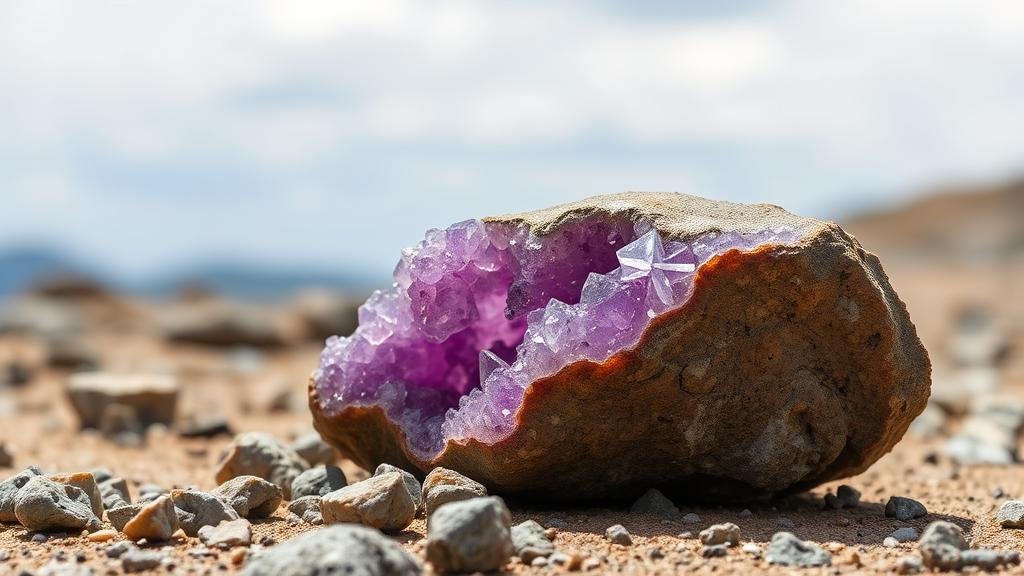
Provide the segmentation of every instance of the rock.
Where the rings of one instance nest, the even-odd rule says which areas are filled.
[[[961,567],[976,567],[982,570],[989,571],[996,570],[1004,566],[1015,565],[1020,565],[1020,553],[1017,551],[1003,551],[987,549],[971,549],[960,552],[960,563]]]
[[[732,523],[725,523],[713,525],[699,533],[699,538],[702,543],[708,546],[723,544],[730,546],[734,546],[739,544],[742,537],[740,529],[738,526]]]
[[[75,486],[55,482],[44,476],[33,476],[15,495],[15,516],[20,524],[32,531],[75,530],[87,529],[94,531],[100,528],[100,522],[93,512],[89,495]]]
[[[523,562],[528,564],[538,557],[549,557],[555,550],[553,543],[547,538],[544,527],[532,520],[528,520],[511,527],[511,536],[515,553]]]
[[[1014,454],[1004,446],[989,443],[972,436],[958,435],[950,439],[944,446],[944,453],[950,458],[963,465],[992,464],[1012,464],[1015,459]]]
[[[103,480],[97,479],[99,489],[105,509],[121,507],[131,503],[131,499],[129,489],[127,483],[123,478],[117,477],[111,477]]]
[[[144,427],[153,424],[171,425],[174,419],[179,391],[178,382],[171,376],[151,374],[123,374],[88,372],[71,375],[67,387],[67,396],[78,417],[83,428],[102,429],[106,418],[110,416],[108,410],[111,405],[131,408],[139,424]],[[123,409],[115,407],[115,412]]]
[[[631,506],[630,513],[651,514],[669,519],[675,519],[680,516],[680,512],[673,502],[666,497],[658,489],[649,489]]]
[[[319,434],[315,432],[312,432],[301,436],[294,441],[291,445],[292,449],[308,462],[310,466],[314,466],[322,464],[327,465],[336,463],[339,459],[338,454],[334,448],[322,440]]]
[[[626,528],[620,524],[616,524],[606,529],[605,534],[606,538],[614,544],[625,545],[632,545],[632,539],[630,534]]]
[[[1002,528],[1024,528],[1024,500],[1008,500],[1001,505],[997,513],[997,520]]]
[[[690,512],[686,514],[682,517],[682,521],[687,524],[698,524],[702,522],[701,518],[698,514]]]
[[[769,564],[778,564],[788,566],[806,567],[831,565],[831,555],[826,551],[814,543],[802,541],[790,532],[779,532],[774,534],[766,549],[765,558]]]
[[[83,565],[66,562],[61,562],[55,559],[43,566],[37,574],[40,576],[96,576],[92,568]]]
[[[279,317],[273,313],[259,307],[230,302],[212,300],[184,304],[169,308],[159,321],[164,337],[170,341],[221,347],[248,346],[258,348],[278,347],[288,343],[289,336]]]
[[[120,557],[122,569],[128,573],[139,572],[153,569],[161,565],[164,559],[164,555],[158,552],[152,551],[145,551],[132,546]]]
[[[347,522],[359,523],[385,531],[395,531],[405,529],[415,517],[416,509],[400,474],[392,473],[374,477],[352,484],[323,496],[321,500],[321,510],[324,522],[328,524]]]
[[[261,518],[268,517],[276,511],[282,502],[283,498],[281,489],[269,482],[256,476],[246,475],[233,478],[225,482],[212,491],[213,495],[226,502],[243,518]]]
[[[4,441],[0,441],[0,468],[8,468],[13,467],[14,462],[14,458],[12,453],[10,449]]]
[[[145,504],[126,504],[118,507],[107,509],[106,514],[108,521],[119,531],[123,531],[128,522],[133,518],[141,511]]]
[[[885,517],[893,517],[900,521],[905,521],[925,516],[927,511],[923,504],[915,500],[906,497],[892,496],[887,502],[885,509]]]
[[[896,539],[891,536],[887,536],[889,537],[884,538],[882,543],[883,547],[892,548],[897,547],[900,542]]]
[[[957,570],[960,566],[960,551],[967,549],[967,543],[960,527],[952,523],[944,521],[937,521],[930,524],[925,530],[918,543],[918,549],[922,557],[922,561],[926,567],[941,570]]]
[[[422,570],[417,560],[398,544],[375,530],[355,525],[336,525],[306,533],[278,545],[250,559],[246,564],[242,573],[245,576],[312,576],[334,574],[397,576],[419,576]]]
[[[252,538],[251,525],[245,518],[229,521],[223,521],[216,526],[204,526],[199,529],[199,538],[205,545],[218,548],[226,549],[238,546],[250,546]]]
[[[349,336],[357,326],[359,301],[346,295],[320,290],[312,290],[299,293],[291,304],[298,317],[304,324],[307,338],[321,343],[331,336]]]
[[[922,561],[919,557],[913,556],[904,556],[898,560],[894,568],[894,569],[897,574],[915,574],[921,571],[923,567]]]
[[[858,506],[861,495],[860,492],[848,485],[840,485],[837,490],[835,495],[830,494],[826,494],[824,498],[826,508],[833,509],[854,508]]]
[[[511,515],[503,501],[496,497],[481,497],[463,501],[450,502],[437,508],[429,518],[426,543],[426,558],[438,572],[444,573],[477,571],[484,572],[499,570],[512,556],[514,549],[511,533]]]
[[[230,520],[237,520],[239,516],[232,507],[214,495],[192,489],[176,489],[171,491],[170,495],[176,509],[180,526],[188,536],[196,537],[201,526],[217,526],[221,521]]]
[[[100,489],[91,473],[87,472],[82,472],[78,473],[50,475],[49,478],[54,481],[63,484],[74,486],[80,489],[88,496],[93,514],[98,518],[102,517],[104,510],[103,498]]]
[[[209,438],[224,435],[231,435],[234,433],[227,419],[222,416],[215,414],[195,415],[193,414],[182,423],[178,428],[178,435],[187,438]]]
[[[706,545],[701,548],[701,556],[705,558],[724,557],[727,555],[727,546],[723,544],[716,545]]]
[[[105,555],[110,558],[119,558],[134,547],[130,542],[124,541],[109,544],[104,550]]]
[[[257,476],[274,484],[282,490],[285,499],[291,499],[291,485],[295,478],[309,467],[308,463],[292,449],[284,445],[276,438],[269,434],[257,432],[250,432],[237,435],[228,449],[221,457],[216,474],[216,482],[223,483],[236,476],[247,475]]]
[[[908,430],[908,433],[919,438],[926,439],[936,437],[942,434],[944,430],[947,417],[945,412],[941,407],[934,403],[929,402],[926,407],[911,424]]]
[[[138,487],[139,497],[137,500],[140,503],[151,501],[162,495],[171,493],[167,489],[155,484],[148,483]]]
[[[171,498],[165,495],[141,507],[137,514],[125,523],[121,531],[129,538],[136,541],[144,538],[149,541],[161,541],[168,540],[177,530],[179,525],[176,510]]]
[[[7,523],[16,523],[18,520],[15,514],[15,497],[17,493],[31,478],[41,475],[40,469],[35,466],[30,466],[24,470],[0,482],[0,522]]]
[[[889,536],[900,543],[919,540],[921,534],[915,529],[911,527],[901,527],[890,534]]]
[[[441,467],[432,470],[425,478],[422,487],[422,494],[424,509],[428,517],[438,508],[445,503],[466,500],[487,495],[487,490],[483,485],[457,472]]]
[[[383,463],[378,466],[374,472],[375,476],[396,472],[400,473],[407,488],[413,500],[417,505],[417,513],[423,512],[422,487],[417,478],[409,472],[391,464]]]
[[[305,471],[295,478],[292,484],[291,497],[295,499],[311,495],[324,496],[331,492],[347,486],[347,481],[343,472],[340,468],[332,465],[324,465],[311,468]]]
[[[4,303],[0,308],[0,333],[27,333],[47,339],[57,338],[78,332],[81,328],[81,319],[79,314],[69,305],[43,298],[33,297],[23,297]]]
[[[318,525],[323,524],[323,519],[321,511],[321,496],[304,496],[293,500],[289,503],[288,510],[305,522],[314,525]]]

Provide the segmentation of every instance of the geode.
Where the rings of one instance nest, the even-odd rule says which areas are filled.
[[[443,230],[430,230],[417,246],[402,253],[390,289],[375,292],[359,310],[359,328],[349,337],[330,337],[310,383],[310,405],[318,432],[345,455],[369,470],[383,462],[424,472],[441,465],[478,480],[495,493],[562,501],[635,494],[654,486],[693,499],[757,498],[795,491],[860,472],[893,447],[928,401],[931,365],[904,305],[893,290],[878,260],[836,224],[795,216],[776,206],[726,203],[681,194],[625,193],[598,197],[534,212],[462,222]]]

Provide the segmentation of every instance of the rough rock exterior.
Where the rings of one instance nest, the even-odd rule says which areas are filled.
[[[705,498],[743,498],[790,492],[859,473],[892,448],[927,403],[931,364],[904,306],[892,288],[878,260],[837,225],[793,215],[776,206],[723,203],[680,194],[628,193],[598,197],[534,212],[484,220],[486,227],[525,227],[539,243],[602,223],[652,226],[663,242],[722,240],[727,248],[699,264],[686,300],[648,320],[636,343],[601,361],[577,360],[527,384],[506,435],[488,443],[472,438],[444,441],[436,455],[421,447],[432,442],[409,437],[379,404],[355,403],[338,407],[336,397],[324,397],[318,379],[310,382],[310,403],[316,429],[343,454],[370,470],[383,461],[424,472],[440,465],[463,472],[496,492],[563,500],[599,497],[658,486]],[[790,231],[788,241],[742,244],[745,237],[783,229]],[[729,251],[728,234],[742,249]],[[528,279],[512,284],[519,291]]]
[[[359,526],[341,525],[327,527],[304,534],[274,547],[249,561],[243,572],[243,576],[308,576],[316,574],[348,574],[394,576],[415,576],[421,574],[422,570],[418,562],[397,543],[375,530]]]
[[[321,510],[324,523],[358,523],[382,530],[393,531],[404,529],[412,522],[416,513],[416,507],[399,473],[390,473],[379,476],[374,476],[330,493],[321,499]]]
[[[281,489],[285,499],[291,499],[291,484],[300,473],[309,468],[309,464],[291,448],[285,445],[272,435],[258,432],[251,432],[238,435],[221,458],[215,478],[219,483],[223,483],[237,476],[253,475],[273,483]]]

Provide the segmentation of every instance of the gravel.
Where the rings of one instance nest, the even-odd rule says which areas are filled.
[[[199,529],[198,535],[201,541],[207,546],[225,549],[240,546],[250,546],[252,539],[251,525],[248,520],[241,518],[236,520],[224,521],[216,526],[204,526]]]
[[[305,496],[291,501],[288,506],[288,510],[300,518],[304,522],[314,525],[319,525],[323,524],[323,519],[321,511],[321,496]]]
[[[721,544],[731,546],[738,545],[742,537],[740,529],[738,526],[732,523],[725,523],[713,525],[699,533],[699,538],[702,544],[709,546],[719,545]]]
[[[777,564],[787,566],[807,567],[831,565],[831,555],[826,551],[816,544],[801,540],[791,533],[787,532],[779,532],[774,534],[766,549],[765,558],[770,564]]]
[[[237,514],[244,518],[263,518],[271,516],[283,502],[282,490],[272,483],[256,476],[242,475],[228,480],[213,490],[212,495],[222,500],[234,509]]]
[[[422,486],[422,496],[425,513],[428,517],[442,505],[451,502],[466,500],[487,495],[487,490],[483,485],[457,472],[441,467],[436,467],[426,477]]]
[[[436,570],[443,573],[480,571],[485,572],[498,570],[510,559],[514,551],[514,547],[511,535],[511,515],[503,501],[497,497],[481,497],[468,500],[448,503],[437,508],[428,521],[426,545],[426,557]]]
[[[893,517],[900,521],[905,521],[925,516],[927,513],[925,506],[919,502],[910,498],[895,496],[891,496],[888,501],[885,507],[885,517]]]
[[[291,489],[291,498],[296,499],[306,496],[324,496],[348,485],[347,480],[342,470],[336,466],[330,465],[319,465],[304,471],[294,479]]]
[[[515,553],[523,562],[528,564],[538,557],[549,557],[555,550],[553,543],[547,538],[545,529],[540,524],[533,520],[528,520],[511,527],[511,535]]]
[[[385,531],[397,531],[406,528],[415,517],[416,507],[399,473],[391,473],[380,476],[374,476],[330,493],[321,499],[321,510],[324,522],[330,524],[350,522],[362,524]]]
[[[223,483],[235,477],[247,475],[255,476],[271,482],[281,489],[285,499],[291,499],[291,485],[295,478],[310,466],[296,451],[282,443],[272,435],[259,432],[250,432],[237,435],[220,459],[216,473],[216,482]]]
[[[417,504],[417,512],[418,514],[424,511],[422,496],[422,486],[416,477],[411,473],[396,466],[387,463],[383,463],[378,466],[374,472],[374,476],[377,476],[389,473],[396,472],[400,473],[413,501]]]
[[[100,521],[93,512],[89,496],[80,488],[70,485],[55,482],[44,476],[34,476],[16,493],[14,510],[17,521],[30,530],[41,531],[88,529],[93,532],[101,527]]]
[[[136,515],[123,525],[122,532],[132,540],[138,540],[144,538],[150,541],[159,541],[168,540],[177,531],[179,524],[176,510],[172,500],[169,496],[163,495],[152,502],[143,506]]]
[[[663,493],[656,489],[650,489],[631,505],[630,512],[636,514],[650,514],[662,517],[668,519],[677,519],[680,515],[680,511],[671,500],[666,497]]]
[[[1008,500],[1001,505],[997,513],[996,518],[1002,528],[1024,528],[1024,500]]]
[[[354,525],[337,525],[306,533],[252,557],[246,564],[242,574],[246,576],[309,576],[333,574],[396,576],[418,576],[422,570],[417,560],[399,545],[376,530]]]
[[[607,528],[605,532],[606,537],[611,543],[622,545],[630,545],[633,543],[631,535],[625,527],[620,524],[616,524]]]
[[[240,517],[235,510],[222,500],[211,494],[192,489],[176,489],[171,491],[171,497],[176,508],[180,526],[188,536],[196,537],[201,526],[215,526],[225,520],[235,520]]]

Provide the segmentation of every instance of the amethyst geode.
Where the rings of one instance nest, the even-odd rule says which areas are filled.
[[[836,225],[796,216],[774,206],[724,203],[678,194],[627,193],[600,197],[530,213],[458,223],[445,230],[431,230],[417,247],[404,251],[391,288],[376,292],[359,310],[359,329],[350,337],[329,339],[310,385],[310,404],[320,435],[368,470],[383,462],[425,471],[439,465],[458,470],[498,491],[552,499],[585,499],[657,486],[695,498],[754,497],[801,489],[862,471],[895,444],[928,400],[930,363],[907,314],[876,259]]]

